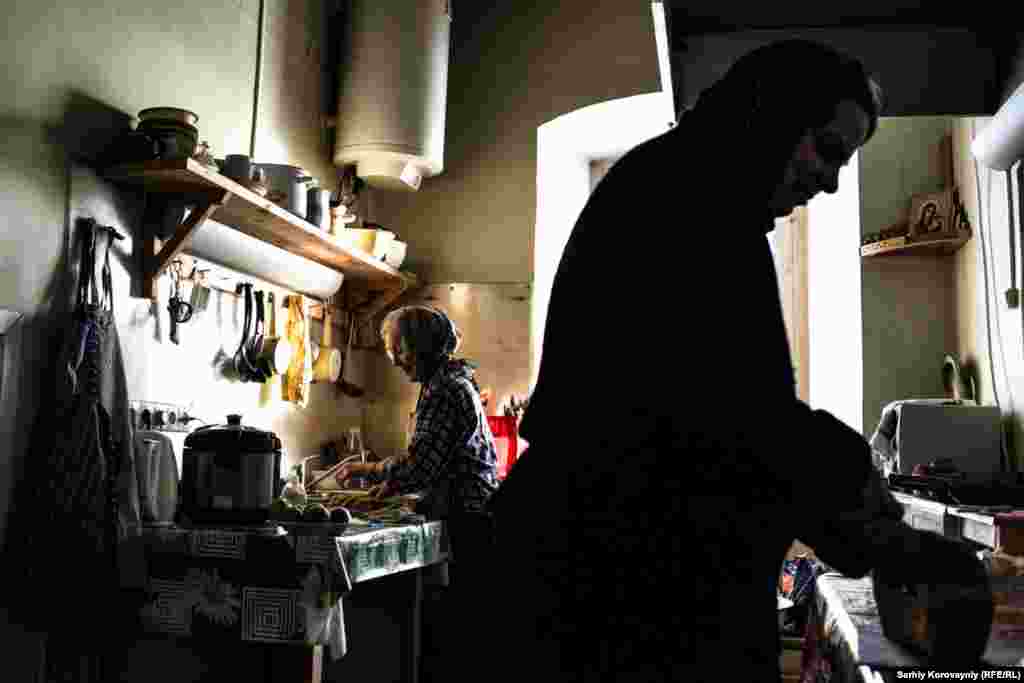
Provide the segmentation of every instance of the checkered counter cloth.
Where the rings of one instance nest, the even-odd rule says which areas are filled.
[[[255,642],[310,643],[306,632],[307,610],[330,610],[330,618],[342,623],[341,596],[352,590],[356,583],[434,564],[447,560],[447,543],[441,521],[428,523],[348,528],[341,536],[274,534],[234,527],[192,529],[177,527],[147,529],[142,536],[145,547],[146,601],[139,613],[142,628],[148,632],[209,639],[224,638]]]

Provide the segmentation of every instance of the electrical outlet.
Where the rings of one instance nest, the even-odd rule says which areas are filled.
[[[186,408],[179,405],[149,401],[130,401],[131,416],[135,429],[143,429],[179,432],[190,432],[191,428],[186,420],[188,416]]]

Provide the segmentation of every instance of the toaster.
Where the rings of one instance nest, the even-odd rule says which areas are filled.
[[[974,405],[958,401],[942,402],[924,402],[906,401],[898,406],[898,419],[894,441],[899,474],[912,474],[915,466],[928,464],[940,458],[949,458],[960,472],[983,475],[998,473],[1001,469],[1002,438],[1001,415],[999,407]]]

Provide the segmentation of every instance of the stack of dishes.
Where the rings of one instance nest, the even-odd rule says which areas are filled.
[[[195,125],[198,121],[198,116],[191,111],[169,107],[156,107],[140,111],[138,115],[139,121],[138,130],[157,141],[159,149],[159,159],[186,159],[192,155],[198,143],[199,130]]]

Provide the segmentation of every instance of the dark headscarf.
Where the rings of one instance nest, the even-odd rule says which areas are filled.
[[[457,361],[452,358],[461,343],[461,335],[451,318],[441,310],[428,306],[417,305],[403,307],[389,314],[384,323],[384,328],[396,324],[399,337],[408,349],[414,354],[416,365],[413,380],[422,383],[429,381],[441,366],[447,363],[456,363],[469,369],[475,368],[474,364],[465,360]]]
[[[694,107],[683,114],[675,131],[687,138],[685,145],[700,153],[694,156],[715,165],[737,179],[742,178],[742,187],[750,206],[766,206],[780,181],[786,165],[800,139],[807,130],[824,126],[835,117],[837,104],[844,99],[852,99],[864,109],[869,118],[868,139],[875,132],[882,105],[881,89],[859,60],[820,43],[803,40],[787,40],[766,45],[747,53],[732,65],[723,78],[701,93]],[[766,215],[765,220],[771,224],[773,217]]]

